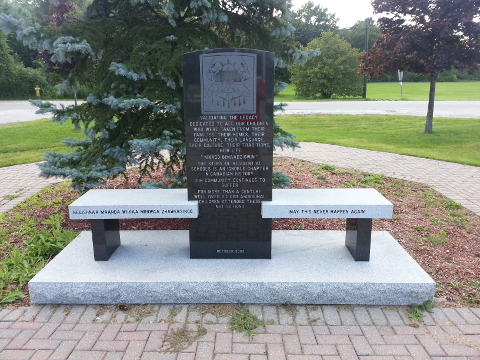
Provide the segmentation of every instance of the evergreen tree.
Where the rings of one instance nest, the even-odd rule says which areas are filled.
[[[294,30],[288,23],[290,15],[286,0],[232,0],[228,1],[208,0],[94,0],[87,10],[84,20],[64,24],[58,28],[40,29],[35,27],[25,28],[22,22],[6,15],[0,16],[0,27],[9,32],[16,32],[17,38],[38,49],[45,49],[54,55],[50,60],[72,64],[70,75],[80,80],[83,76],[94,76],[97,88],[82,105],[59,109],[48,103],[38,103],[41,112],[54,112],[54,121],[62,122],[71,117],[74,124],[85,129],[86,140],[68,139],[65,144],[75,149],[68,154],[48,153],[41,167],[43,176],[57,176],[73,179],[73,185],[79,189],[90,188],[124,172],[128,165],[138,165],[144,176],[155,170],[164,163],[178,185],[184,180],[182,166],[185,156],[181,55],[198,49],[225,47],[243,47],[274,51],[277,56],[277,66],[285,67],[293,60],[304,61],[319,51],[300,52],[287,40]],[[276,127],[275,146],[296,146],[293,136]],[[53,41],[55,34],[60,37]]]

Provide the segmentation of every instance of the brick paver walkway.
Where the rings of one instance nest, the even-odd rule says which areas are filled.
[[[33,163],[0,168],[0,212],[7,211],[23,201],[30,196],[35,194],[44,187],[61,180],[52,178],[48,179],[38,176],[40,171],[37,164]]]
[[[385,175],[391,177],[428,184],[445,196],[461,204],[466,208],[480,215],[480,167],[471,166],[448,162],[395,154],[326,144],[303,142],[300,149],[292,150],[275,150],[276,155],[288,156],[308,161],[348,168],[352,168],[367,172]],[[45,186],[61,180],[55,179],[47,179],[38,177],[39,170],[37,164],[25,164],[8,167],[0,168],[0,212],[10,209]]]
[[[302,306],[249,306],[250,311],[269,324],[256,329],[257,334],[252,337],[229,330],[229,318],[214,316],[215,310],[205,313],[193,305],[132,306],[125,311],[118,310],[115,306],[55,306],[47,305],[0,311],[0,359],[38,360],[45,359],[88,360],[92,359],[107,360],[133,359],[148,360],[317,360],[384,360],[437,359],[480,360],[480,309],[446,309],[436,308],[432,314],[427,313],[424,322],[415,328],[407,315],[405,307]],[[183,344],[174,337],[175,332],[185,340]]]
[[[341,167],[357,169],[366,172],[427,184],[445,196],[461,204],[466,208],[480,215],[480,167],[471,166],[448,162],[402,155],[375,151],[352,148],[334,145],[302,142],[301,148],[294,150],[275,151],[279,155],[288,156],[308,161]]]
[[[206,312],[193,305],[177,305],[133,306],[120,310],[114,306],[71,306],[34,305],[15,309],[0,310],[0,359],[44,360],[125,360],[129,359],[150,360],[377,360],[449,360],[480,360],[480,308],[435,308],[432,314],[426,313],[424,322],[416,325],[407,315],[407,307],[315,306],[248,305],[251,312],[267,324],[254,330],[259,333],[252,338],[230,330],[229,317],[215,316],[217,305]],[[302,148],[295,151],[276,151],[277,155],[290,156],[306,160],[395,177],[429,184],[453,200],[480,214],[480,168],[420,158],[322,144],[302,143]],[[36,164],[0,168],[0,212],[5,211],[46,185],[58,180],[39,178]],[[170,352],[177,339],[188,340],[175,351]]]

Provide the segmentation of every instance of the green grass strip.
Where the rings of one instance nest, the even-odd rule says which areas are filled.
[[[401,96],[400,85],[397,83],[369,83],[367,86],[367,98],[378,100],[396,100],[419,101],[428,101],[430,83],[426,82],[410,83],[404,82],[402,86],[403,97]],[[480,101],[480,82],[468,81],[463,82],[437,82],[435,101]]]
[[[42,119],[40,120],[0,125],[0,167],[42,161],[45,151],[66,152],[71,150],[61,142],[68,137],[84,139],[83,131],[79,130],[75,130],[70,121],[63,124],[54,123],[49,119]]]
[[[285,115],[276,117],[276,121],[281,125],[283,129],[297,136],[296,141],[315,142],[409,155],[466,164],[480,166],[480,119],[458,119],[436,118],[433,123],[434,132],[430,135],[423,132],[425,120],[423,117],[416,117],[385,115],[327,115],[318,114],[301,116]]]
[[[401,94],[401,89],[397,82],[391,82],[387,83],[368,83],[367,88],[367,100],[385,100],[424,101],[428,101],[430,83],[426,82],[413,82],[415,83],[404,82],[402,86],[403,97]],[[480,101],[480,81],[460,81],[458,82],[437,82],[435,101]],[[306,99],[295,96],[295,89],[294,85],[289,85],[285,90],[275,97],[275,101],[289,102],[300,101],[313,101]],[[362,100],[362,97],[351,97],[345,100]],[[324,99],[323,101],[330,101],[333,99]]]
[[[456,119],[434,118],[433,134],[425,134],[423,130],[425,121],[424,117],[416,117],[385,115],[315,115],[278,116],[277,121],[285,130],[296,135],[298,141],[307,141],[332,144],[409,155],[480,166],[480,119]],[[68,137],[83,138],[83,132],[75,130],[70,122],[60,125],[47,119],[29,122],[0,125],[0,167],[32,162],[41,161],[46,150],[66,153],[69,149],[60,142]]]

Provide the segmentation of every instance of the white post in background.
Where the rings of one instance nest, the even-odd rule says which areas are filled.
[[[403,71],[398,70],[398,78],[401,92],[401,100],[403,97],[403,85],[402,81],[403,77]]]

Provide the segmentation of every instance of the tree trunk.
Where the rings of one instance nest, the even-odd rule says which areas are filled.
[[[430,85],[429,98],[427,114],[425,126],[425,133],[432,133],[433,131],[433,119],[434,105],[435,97],[436,83],[438,75],[439,74],[435,72],[431,72],[430,75]]]
[[[79,105],[77,103],[77,91],[76,86],[72,86],[74,98],[74,102],[75,106]]]

